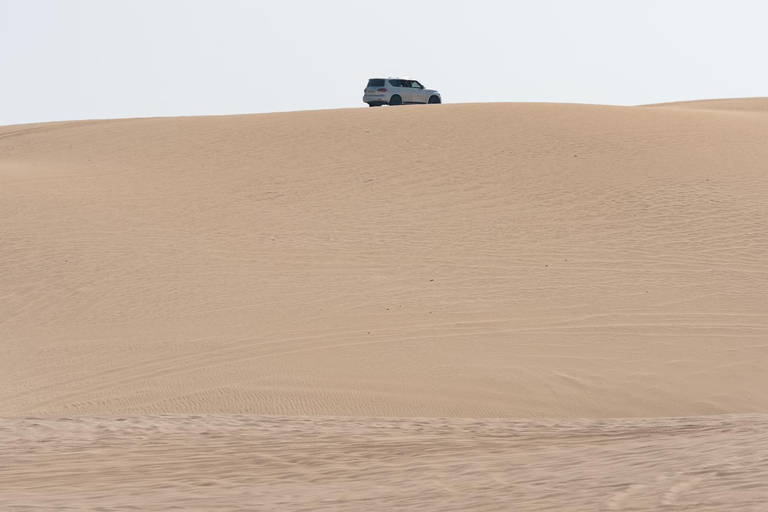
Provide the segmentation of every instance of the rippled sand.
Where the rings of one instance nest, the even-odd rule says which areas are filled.
[[[0,508],[11,511],[38,508],[49,510],[245,510],[282,511],[437,510],[441,511],[556,510],[763,511],[768,499],[768,415],[739,415],[708,418],[605,420],[563,420],[377,419],[312,417],[217,416],[143,416],[123,418],[0,419],[0,450],[4,454],[0,473]]]

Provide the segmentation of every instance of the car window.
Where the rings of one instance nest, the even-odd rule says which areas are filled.
[[[383,87],[385,82],[384,79],[369,79],[367,87]]]
[[[412,87],[415,88],[423,89],[425,87],[417,81],[413,81],[412,83]]]
[[[403,82],[404,81],[395,79],[393,80],[389,80],[390,85],[394,87],[401,87],[403,86]]]

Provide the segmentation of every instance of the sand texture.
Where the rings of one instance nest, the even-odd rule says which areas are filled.
[[[26,419],[0,419],[0,450],[4,454],[0,474],[0,507],[5,511],[47,510],[248,511],[518,511],[720,511],[763,512],[768,499],[768,415],[741,415],[704,418],[639,420],[475,420],[204,416],[191,417],[133,416],[124,418]]]
[[[417,494],[439,509],[546,509],[558,501],[574,510],[726,510],[766,510],[764,490],[752,484],[765,476],[766,438],[755,425],[766,425],[768,392],[768,99],[754,98],[633,107],[545,104],[473,104],[232,116],[72,122],[0,127],[0,417],[0,459],[12,458],[17,471],[0,462],[0,507],[119,508],[146,483],[145,510],[170,509],[168,496],[190,492],[182,509],[216,510],[216,500],[249,510],[256,495],[275,510],[321,509],[299,498],[314,481],[327,510],[406,510]],[[65,461],[77,453],[95,470],[74,486]],[[551,473],[552,485],[509,486],[520,478],[517,456],[532,478]],[[729,416],[694,420],[708,426],[687,431],[683,419],[705,415],[748,415],[735,432]],[[155,433],[161,458],[173,466],[166,490],[160,475],[167,468],[149,463]],[[587,455],[589,482],[580,483],[576,468],[556,461],[577,460]],[[285,456],[269,452],[270,429],[287,445]],[[603,424],[570,418],[637,418]],[[511,432],[508,439],[487,439],[495,427]],[[105,488],[119,480],[120,492],[108,500]],[[224,432],[201,444],[203,429]],[[379,429],[369,417],[391,418]],[[386,457],[399,438],[407,445]],[[122,453],[126,474],[114,469]],[[559,418],[553,431],[542,418]],[[462,430],[466,420],[480,433]]]

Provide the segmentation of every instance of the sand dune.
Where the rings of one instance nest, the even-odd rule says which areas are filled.
[[[500,510],[514,505],[515,510],[764,510],[765,506],[768,337],[768,99],[745,99],[630,107],[539,104],[451,105],[236,116],[77,122],[0,127],[0,416],[0,509],[53,509],[236,510]]]
[[[206,413],[485,417],[645,417],[768,411],[764,369],[768,363],[768,208],[767,204],[768,116],[679,109],[530,104],[487,104],[200,118],[144,119],[7,127],[0,129],[1,307],[0,414],[37,415]]]

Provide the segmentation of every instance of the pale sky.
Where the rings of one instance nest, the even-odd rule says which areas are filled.
[[[768,96],[768,2],[757,0],[529,0],[525,1],[481,0],[317,0],[0,0],[0,125],[60,120],[226,114],[365,107],[360,98],[368,77],[409,76],[441,92],[445,103],[484,102],[563,102],[626,105],[725,97]]]

